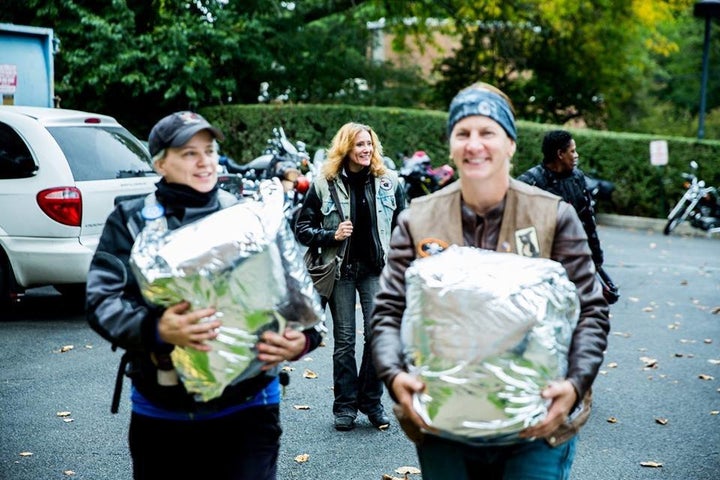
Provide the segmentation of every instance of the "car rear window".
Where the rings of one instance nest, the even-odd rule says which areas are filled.
[[[152,168],[150,155],[134,136],[128,131],[121,127],[65,127],[48,127],[48,130],[57,142],[68,160],[70,168],[76,181],[102,180],[131,177],[156,175]]]
[[[33,176],[37,170],[37,166],[28,148],[16,132],[8,125],[4,123],[0,123],[0,179],[6,179],[25,178]]]

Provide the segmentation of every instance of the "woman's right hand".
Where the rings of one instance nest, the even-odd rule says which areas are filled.
[[[216,308],[208,308],[190,311],[190,304],[186,300],[165,309],[158,323],[158,334],[163,341],[179,346],[192,348],[201,351],[210,351],[211,347],[204,342],[215,339],[218,334],[217,330],[223,323],[217,319],[201,322],[201,320],[216,314]]]
[[[401,372],[393,379],[390,386],[395,398],[402,409],[405,417],[409,419],[419,428],[424,430],[433,431],[434,429],[426,424],[424,420],[418,415],[413,407],[413,395],[420,394],[425,390],[425,384],[413,376],[406,372]]]
[[[351,220],[345,220],[339,224],[334,236],[336,241],[342,241],[350,237],[353,231],[353,226]]]

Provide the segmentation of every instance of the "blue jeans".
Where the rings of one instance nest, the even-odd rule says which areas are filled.
[[[495,446],[475,446],[449,440],[433,435],[426,434],[421,445],[417,449],[423,480],[451,479],[456,480],[568,480],[575,453],[577,436],[556,447],[552,447],[542,439],[513,445]]]
[[[356,417],[358,410],[366,414],[376,413],[383,408],[381,401],[383,386],[377,375],[372,361],[370,320],[375,295],[379,287],[379,274],[370,271],[361,264],[357,264],[343,268],[342,275],[336,282],[328,303],[332,317],[334,342],[333,361],[334,395],[333,415],[346,415]],[[357,368],[355,348],[356,342],[356,291],[359,296],[363,317],[364,344],[359,373]]]

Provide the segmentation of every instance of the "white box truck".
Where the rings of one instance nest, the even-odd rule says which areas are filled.
[[[54,55],[58,50],[59,42],[54,36],[53,29],[4,23],[0,23],[0,105],[14,105],[48,107],[56,106],[54,90]]]

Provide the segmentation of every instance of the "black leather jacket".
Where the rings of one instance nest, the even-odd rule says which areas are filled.
[[[87,320],[93,329],[112,344],[113,348],[119,347],[126,351],[120,366],[113,405],[113,412],[117,411],[123,373],[131,378],[134,386],[151,402],[164,408],[189,412],[198,411],[216,411],[231,405],[241,403],[258,393],[276,376],[277,372],[259,376],[239,384],[232,392],[228,386],[221,397],[202,404],[195,402],[182,385],[170,387],[157,385],[157,369],[151,359],[151,353],[168,353],[175,347],[160,340],[157,333],[157,324],[165,308],[146,303],[130,267],[130,254],[137,233],[145,226],[140,212],[146,199],[140,198],[119,203],[107,220],[89,270],[87,282]],[[207,204],[192,207],[165,205],[168,227],[172,230],[218,211],[222,207],[216,194]],[[322,339],[321,333],[313,328],[304,332],[308,340],[308,351],[317,347]]]
[[[597,231],[593,201],[586,187],[585,175],[580,169],[576,168],[566,173],[558,173],[554,172],[543,165],[536,165],[516,178],[521,181],[558,195],[575,208],[588,238],[588,243],[592,253],[593,261],[598,269],[604,263],[604,255],[600,243]]]

